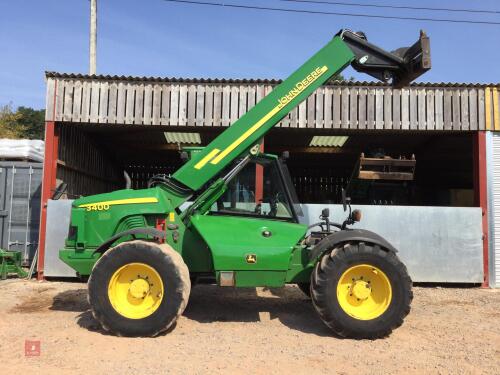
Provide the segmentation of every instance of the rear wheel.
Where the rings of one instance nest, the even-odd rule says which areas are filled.
[[[133,241],[120,244],[106,252],[95,265],[88,282],[89,302],[95,319],[100,322],[104,329],[121,336],[154,336],[166,330],[174,324],[186,307],[190,291],[190,285],[189,272],[181,256],[168,245],[160,245],[144,241]]]
[[[372,339],[386,336],[394,329],[401,325],[405,316],[409,313],[412,299],[412,283],[405,266],[394,253],[376,245],[360,242],[341,245],[326,253],[316,265],[311,276],[312,283],[311,290],[311,298],[316,309],[324,323],[340,336],[356,338],[368,338]]]

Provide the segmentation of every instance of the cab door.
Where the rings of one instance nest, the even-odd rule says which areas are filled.
[[[292,250],[305,234],[307,230],[307,226],[297,223],[297,219],[276,160],[264,158],[258,158],[251,161],[235,176],[228,183],[228,189],[211,208],[209,212],[203,215],[195,215],[190,219],[193,225],[206,242],[212,251],[214,267],[216,271],[287,271],[289,264]]]

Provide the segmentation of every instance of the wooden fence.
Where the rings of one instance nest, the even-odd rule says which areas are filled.
[[[229,126],[272,90],[276,83],[261,81],[191,81],[145,80],[114,77],[95,77],[47,74],[47,102],[46,121],[101,124],[222,127]],[[500,103],[497,87],[489,87],[478,85],[416,85],[402,89],[393,89],[385,85],[365,84],[328,85],[321,87],[283,119],[278,126],[296,128],[370,130],[434,130],[455,131],[500,130],[498,111]]]

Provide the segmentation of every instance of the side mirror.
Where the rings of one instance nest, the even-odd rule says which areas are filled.
[[[329,208],[324,208],[321,213],[321,215],[323,219],[328,218],[329,218],[330,213]]]
[[[342,202],[344,213],[347,209],[347,200],[346,191],[343,187],[341,191],[342,197]]]

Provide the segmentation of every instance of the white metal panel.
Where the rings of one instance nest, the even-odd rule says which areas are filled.
[[[482,215],[480,207],[447,207],[413,206],[353,205],[353,209],[358,208],[364,213],[361,222],[355,224],[352,228],[370,230],[380,235],[390,242],[398,251],[398,255],[406,266],[413,282],[457,283],[483,283]],[[317,222],[322,209],[329,207],[332,221],[341,223],[347,215],[343,210],[341,205],[313,204],[301,204],[304,215],[300,221],[306,224]]]
[[[489,133],[487,148],[489,152],[488,159],[488,169],[489,179],[488,183],[489,187],[489,199],[490,223],[489,227],[490,237],[490,261],[489,259],[490,265],[489,269],[490,273],[490,286],[500,287],[500,134],[494,133]]]
[[[48,277],[77,277],[76,272],[66,264],[59,259],[59,250],[63,248],[69,231],[71,207],[73,200],[51,200],[49,199],[47,203],[46,241],[45,247],[44,270],[44,275]]]

